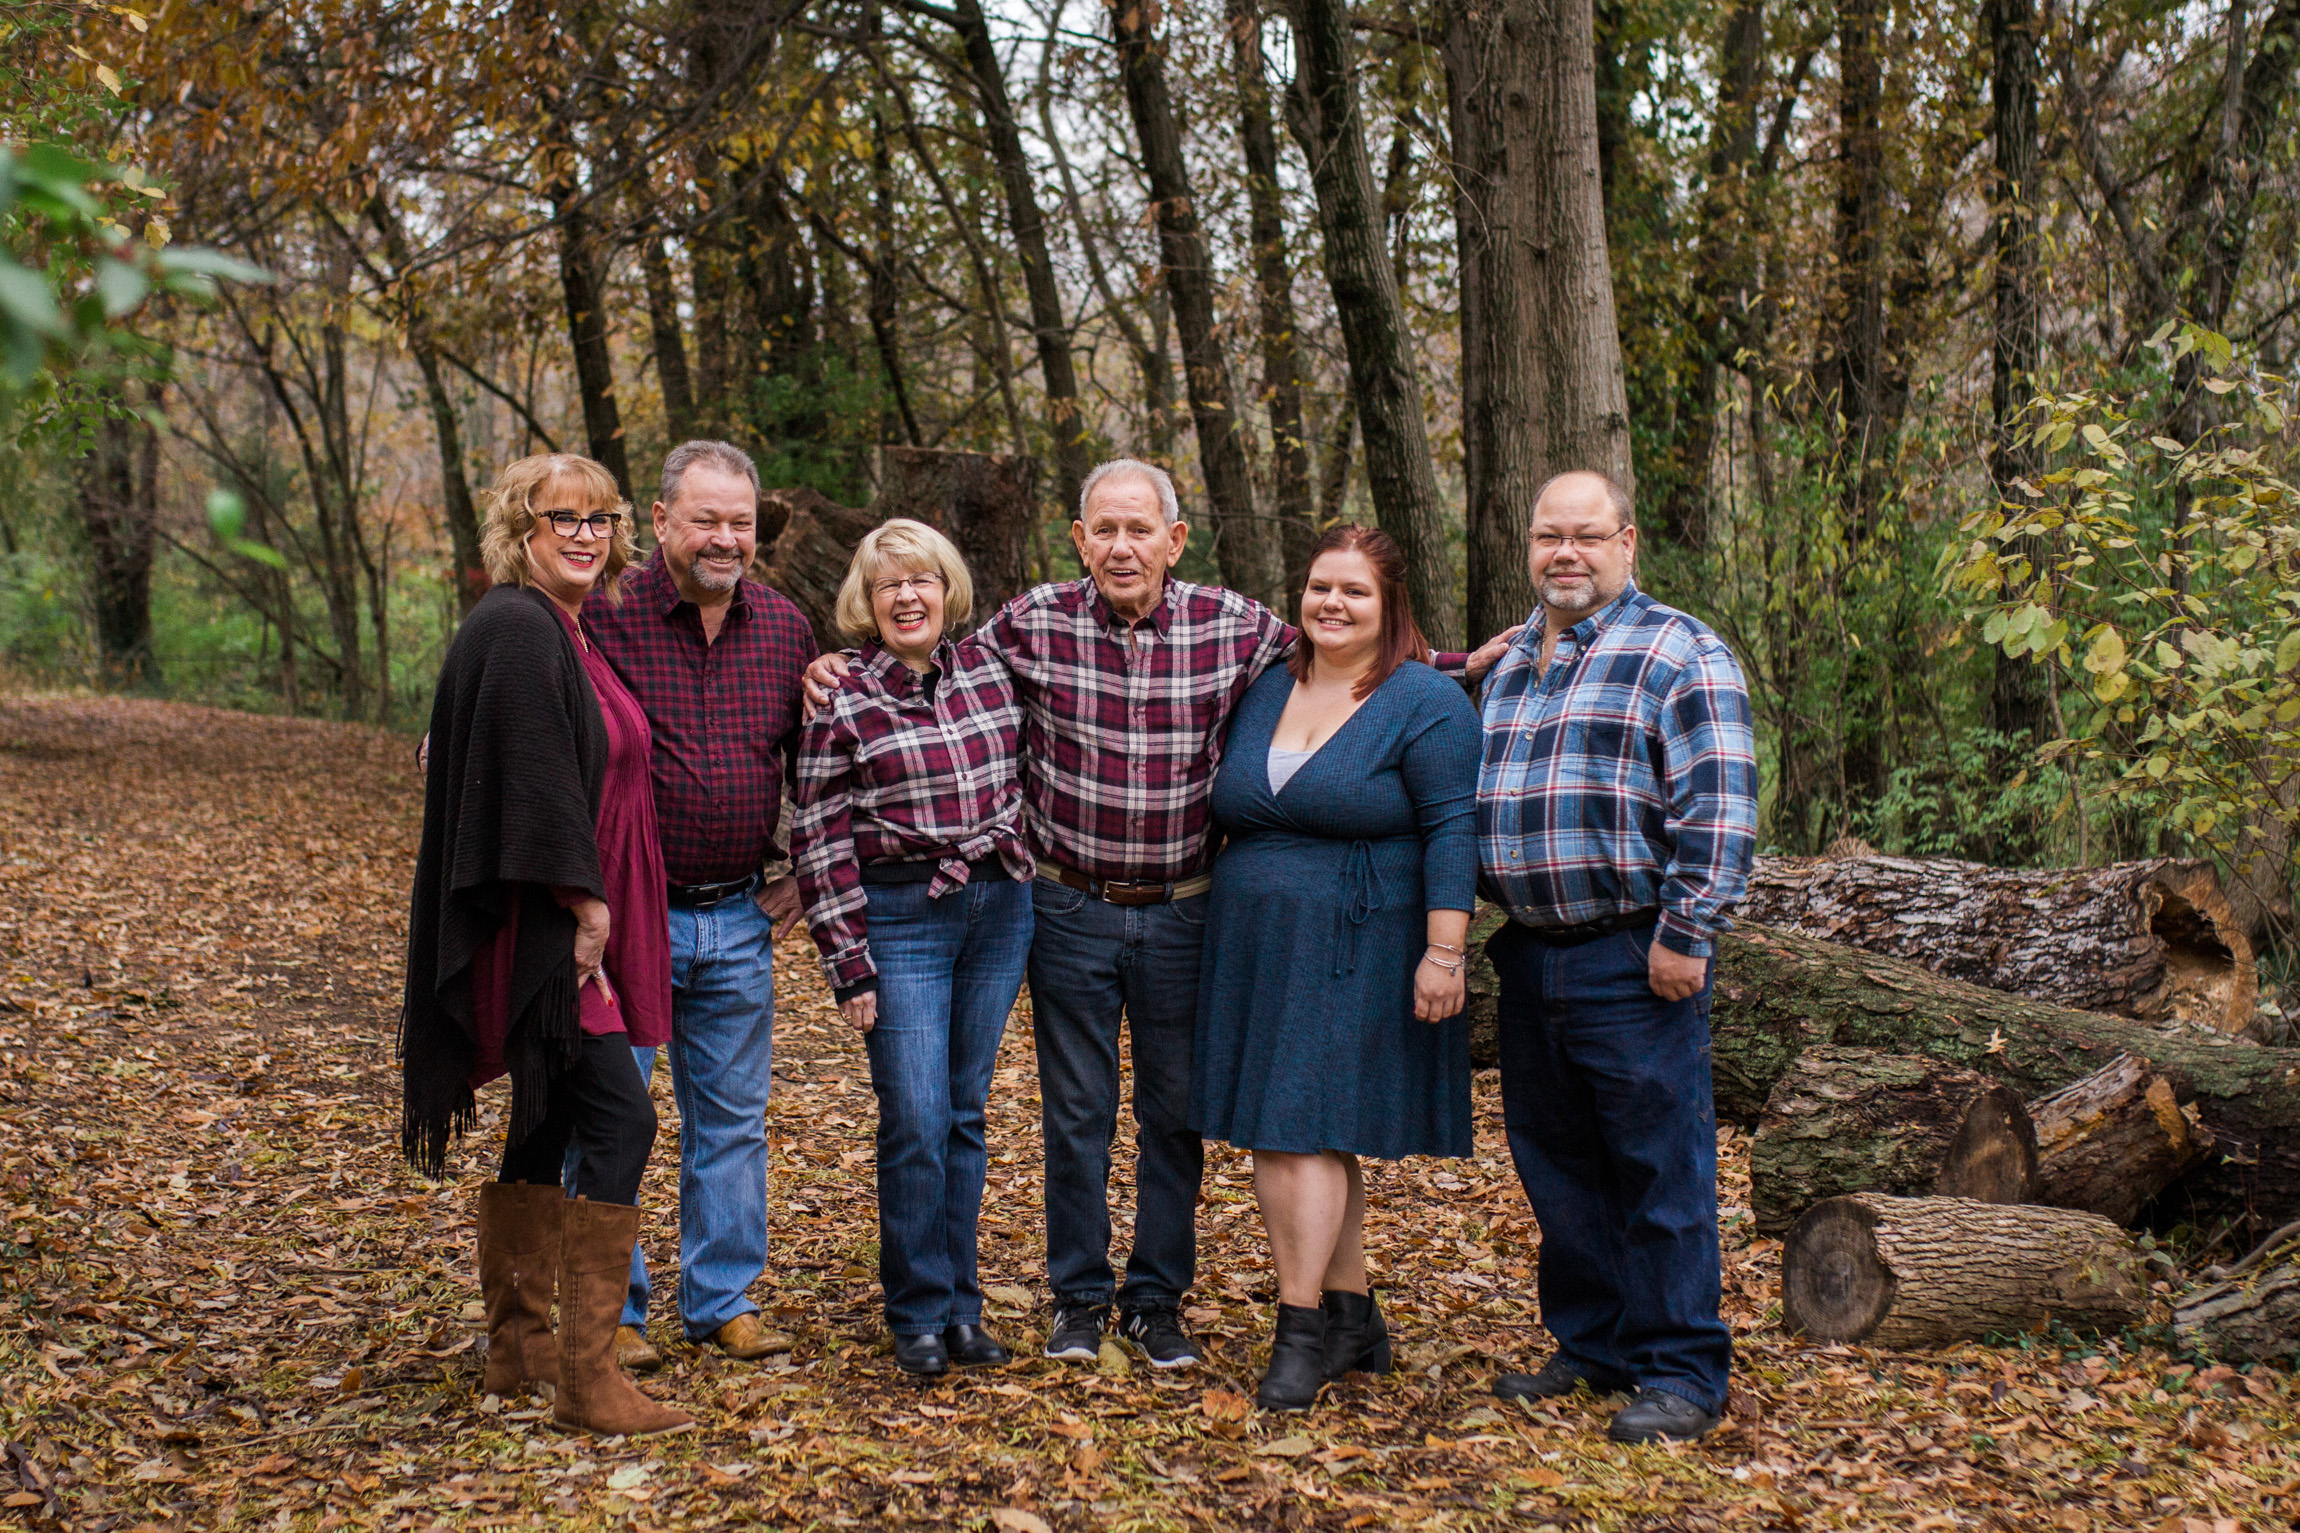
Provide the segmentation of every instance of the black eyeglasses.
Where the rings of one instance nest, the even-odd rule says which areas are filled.
[[[608,511],[587,514],[569,510],[535,511],[537,519],[547,522],[556,534],[564,538],[574,538],[580,528],[587,528],[595,538],[605,539],[612,536],[622,518],[620,512]]]

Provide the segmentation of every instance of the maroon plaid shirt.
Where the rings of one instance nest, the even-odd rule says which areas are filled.
[[[1295,631],[1267,608],[1230,590],[1168,580],[1163,597],[1147,617],[1129,626],[1088,579],[1040,586],[1012,600],[971,639],[1009,667],[1026,714],[1025,789],[1030,837],[1040,855],[1094,878],[1167,882],[1192,877],[1207,866],[1210,789],[1231,714],[1255,679],[1289,650]]]
[[[1021,713],[1007,668],[972,641],[956,645],[945,638],[935,652],[934,686],[874,642],[863,645],[831,701],[803,731],[793,783],[793,857],[811,928],[832,986],[843,996],[876,979],[867,945],[862,863],[938,863],[927,893],[937,899],[969,882],[969,862],[997,854],[1015,879],[1027,882],[1035,870],[1021,831],[1023,810],[1017,751]]]
[[[775,855],[785,761],[799,734],[802,673],[818,651],[809,624],[795,605],[781,594],[747,579],[738,588],[715,641],[706,643],[698,609],[679,595],[659,551],[626,580],[620,604],[587,603],[584,624],[646,713],[653,734],[652,775],[666,876],[672,884],[716,883],[749,877]]]

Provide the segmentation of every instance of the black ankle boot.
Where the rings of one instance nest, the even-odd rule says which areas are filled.
[[[1322,1358],[1326,1378],[1337,1381],[1353,1370],[1378,1375],[1390,1373],[1393,1360],[1388,1332],[1375,1295],[1370,1288],[1366,1294],[1328,1289],[1322,1295],[1326,1324]]]
[[[1257,1394],[1257,1405],[1264,1410],[1305,1411],[1312,1406],[1324,1381],[1323,1356],[1327,1324],[1324,1310],[1280,1303],[1277,1308],[1276,1330],[1269,1366]]]

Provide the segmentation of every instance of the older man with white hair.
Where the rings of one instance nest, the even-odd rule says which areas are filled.
[[[1290,651],[1297,633],[1281,616],[1237,592],[1171,578],[1188,536],[1170,477],[1153,465],[1120,458],[1090,473],[1071,532],[1086,578],[1042,585],[1010,601],[975,637],[1011,669],[1025,712],[1023,747],[1027,827],[1039,868],[1032,892],[1036,926],[1028,970],[1042,1098],[1049,1280],[1057,1310],[1045,1355],[1087,1362],[1097,1356],[1115,1299],[1118,1335],[1158,1368],[1190,1367],[1201,1355],[1178,1316],[1195,1271],[1195,1214],[1204,1146],[1189,1117],[1200,952],[1210,886],[1210,790],[1231,715],[1256,678]],[[1109,1175],[1120,1093],[1120,1018],[1131,1024],[1137,1156],[1135,1233],[1121,1286],[1110,1263]],[[810,671],[810,694],[821,693],[845,666],[827,656]],[[1467,661],[1480,671],[1505,648],[1500,639]]]

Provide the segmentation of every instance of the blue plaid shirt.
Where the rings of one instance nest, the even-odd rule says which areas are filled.
[[[1755,848],[1757,783],[1750,711],[1744,677],[1726,644],[1700,622],[1632,588],[1560,636],[1548,673],[1538,672],[1544,614],[1538,610],[1483,688],[1483,750],[1477,796],[1481,870],[1489,891],[1516,921],[1537,927],[1572,925],[1659,907],[1659,940],[1682,954],[1708,957],[1727,908],[1743,895]]]

